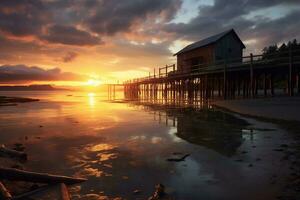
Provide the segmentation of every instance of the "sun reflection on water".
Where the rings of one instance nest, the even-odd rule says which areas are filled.
[[[88,93],[88,102],[90,106],[91,107],[95,107],[96,102],[95,99],[95,93]]]

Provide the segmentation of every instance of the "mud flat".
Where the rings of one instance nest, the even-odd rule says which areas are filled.
[[[279,120],[300,121],[300,97],[278,97],[274,98],[254,99],[231,100],[221,101],[214,102],[213,105],[226,109],[230,111],[250,116]]]

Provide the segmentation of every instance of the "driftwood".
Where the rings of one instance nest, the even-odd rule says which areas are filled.
[[[0,154],[4,155],[5,156],[13,157],[18,158],[23,160],[27,160],[27,154],[23,152],[18,151],[6,148],[4,145],[0,145]]]
[[[70,200],[70,196],[67,188],[65,184],[63,183],[60,184],[61,194],[61,199],[64,200]]]
[[[27,192],[21,194],[13,197],[12,200],[22,200],[22,199],[26,200],[31,196],[36,194],[37,193],[44,191],[53,187],[55,186],[53,185],[45,185],[47,186],[42,186],[34,190]]]
[[[45,183],[50,184],[63,183],[67,184],[67,185],[80,183],[86,181],[87,179],[82,178],[66,177],[68,176],[53,175],[45,173],[40,173],[32,172],[16,169],[8,168],[4,168],[0,167],[0,179],[4,179],[16,181],[25,181],[30,182]]]
[[[11,194],[10,193],[3,184],[4,183],[0,182],[0,199],[3,200],[11,200],[12,198]]]

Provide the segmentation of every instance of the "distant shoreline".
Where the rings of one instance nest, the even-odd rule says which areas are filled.
[[[56,88],[50,85],[30,85],[28,86],[0,86],[0,91],[59,91],[69,91],[69,89],[61,88]]]

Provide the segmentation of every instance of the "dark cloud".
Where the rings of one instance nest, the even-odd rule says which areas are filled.
[[[46,34],[42,35],[41,37],[42,39],[52,43],[57,43],[69,45],[91,45],[102,44],[101,40],[97,37],[93,36],[88,32],[81,30],[71,26],[67,26],[56,25],[49,27]]]
[[[101,44],[101,40],[93,34],[97,33],[101,36],[105,34],[111,35],[120,32],[125,32],[138,22],[143,23],[148,16],[153,16],[153,24],[158,18],[163,21],[172,19],[176,15],[176,11],[180,6],[182,0],[132,0],[128,1],[110,0],[96,0],[78,1],[66,0],[62,1],[34,0],[0,0],[0,31],[17,36],[26,36],[31,35],[48,41],[48,42],[65,44],[70,45],[90,45]],[[77,28],[79,26],[89,29],[84,31]]]
[[[51,14],[46,6],[39,0],[26,0],[22,1],[16,0],[0,0],[0,31],[11,34],[17,36],[35,35],[40,34],[43,25],[47,23],[51,20]]]
[[[78,55],[78,53],[74,52],[68,52],[64,55],[66,56],[63,56],[61,60],[66,63],[69,62],[73,62],[71,61],[75,60]]]
[[[198,15],[187,23],[169,23],[178,12],[184,0],[87,0],[83,1],[67,0],[0,0],[0,37],[7,37],[12,35],[16,38],[20,38],[24,36],[31,36],[35,41],[30,41],[33,49],[40,52],[46,50],[40,47],[42,41],[49,43],[60,44],[71,46],[91,46],[103,44],[102,38],[106,39],[108,43],[112,40],[117,40],[120,38],[126,40],[125,34],[131,33],[131,38],[141,38],[146,45],[129,47],[146,51],[160,52],[164,54],[168,53],[168,48],[172,40],[180,39],[197,40],[222,31],[233,28],[237,31],[243,40],[255,39],[261,42],[254,48],[261,48],[266,45],[291,39],[298,37],[297,32],[300,4],[299,0],[237,0],[233,1],[223,0],[215,0],[213,5],[200,5]],[[255,16],[258,11],[269,8],[275,8],[276,6],[286,7],[289,11],[284,15],[279,18],[273,19],[262,13],[259,13],[263,16]],[[23,49],[30,44],[23,41],[13,41],[17,44],[9,43],[13,47],[5,46],[8,49]],[[159,38],[162,44],[151,44],[150,38]],[[66,55],[66,61],[70,61],[77,56]],[[6,53],[0,52],[0,57],[10,56]],[[274,9],[274,13],[279,10]]]
[[[58,68],[48,69],[48,70],[38,67],[35,66],[31,67],[24,65],[4,65],[0,66],[0,83],[4,83],[17,82],[23,83],[37,81],[77,81],[86,80],[86,77],[73,73],[67,72],[63,72]]]
[[[127,31],[137,22],[144,22],[148,16],[153,16],[153,22],[160,17],[162,21],[169,20],[173,18],[181,4],[181,1],[177,0],[135,0],[126,1],[114,0],[110,0],[108,1],[97,1],[98,3],[93,13],[86,21],[91,30],[101,34],[106,34],[110,35],[115,33]],[[89,5],[95,7],[95,1],[89,1]]]
[[[277,0],[267,0],[263,1],[259,0],[237,0],[233,2],[229,2],[226,0],[215,0],[214,5],[210,6],[200,6],[198,15],[188,23],[172,23],[165,26],[163,30],[176,34],[178,38],[192,40],[196,40],[233,28],[238,32],[243,40],[256,39],[263,42],[257,44],[257,48],[261,48],[265,45],[270,45],[268,44],[280,42],[283,40],[287,40],[292,39],[297,36],[295,33],[299,23],[295,20],[299,15],[299,11],[292,13],[293,6],[300,6],[300,2],[297,0],[289,0],[285,1]],[[275,6],[279,6],[291,8],[291,12],[286,15],[279,18],[271,19],[266,16],[246,17],[250,14],[257,11],[269,8],[274,8]],[[275,15],[280,13],[272,13]]]

